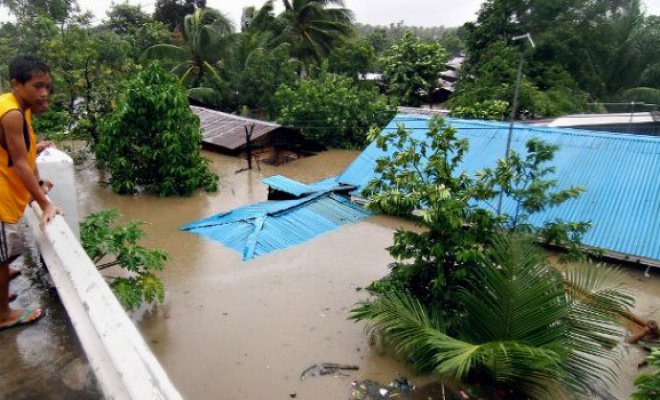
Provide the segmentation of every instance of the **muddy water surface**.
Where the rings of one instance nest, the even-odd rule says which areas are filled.
[[[145,313],[138,326],[185,399],[264,399],[288,398],[293,392],[299,399],[347,399],[350,380],[366,378],[389,382],[399,374],[414,376],[411,372],[390,358],[371,350],[362,324],[347,320],[351,307],[366,294],[357,290],[385,274],[390,258],[385,249],[391,242],[393,221],[382,217],[372,218],[341,228],[298,246],[243,262],[239,253],[219,244],[190,233],[178,231],[179,227],[195,220],[252,203],[266,200],[267,188],[259,182],[268,175],[281,174],[303,182],[310,182],[337,174],[353,160],[357,153],[350,151],[330,151],[279,167],[261,165],[261,169],[234,173],[247,163],[236,158],[209,154],[214,171],[220,175],[220,191],[213,194],[200,193],[191,198],[120,197],[97,185],[94,169],[80,171],[80,193],[81,215],[109,207],[119,208],[126,218],[148,221],[146,245],[164,248],[173,257],[161,275],[167,289],[165,304],[154,311]],[[300,375],[308,367],[320,361],[359,365],[360,369],[341,379],[330,376],[312,377],[301,383]]]
[[[355,323],[347,319],[354,304],[367,296],[361,288],[387,273],[387,264],[392,261],[385,248],[391,244],[393,231],[402,221],[384,217],[372,217],[325,234],[301,245],[243,262],[240,254],[215,242],[177,229],[181,226],[209,215],[267,199],[267,190],[260,180],[277,173],[304,182],[310,182],[337,174],[355,158],[357,152],[333,150],[279,167],[262,165],[261,169],[234,173],[247,163],[232,157],[206,153],[220,179],[220,190],[214,194],[199,193],[189,198],[161,198],[145,195],[133,197],[115,195],[97,183],[99,177],[91,164],[77,171],[80,215],[112,207],[121,210],[124,220],[137,219],[147,221],[145,246],[164,248],[173,257],[161,275],[166,288],[165,304],[134,317],[139,329],[185,399],[283,399],[288,398],[346,400],[351,380],[370,379],[386,383],[401,373],[420,386],[430,379],[416,376],[402,365],[370,345],[362,323]],[[18,336],[9,350],[21,347],[21,334],[52,338],[54,348],[62,341],[69,343],[61,349],[39,347],[33,352],[46,351],[51,364],[35,358],[30,367],[47,364],[77,365],[82,356],[66,322],[58,332],[47,331],[54,325],[41,323],[12,335]],[[647,281],[639,270],[630,270],[626,278],[636,294],[641,294],[638,310],[642,317],[659,319],[660,283],[657,274]],[[311,377],[301,383],[300,374],[308,367],[321,361],[359,365],[359,371],[347,371],[348,377]],[[638,350],[629,350],[622,368],[622,382],[612,392],[620,399],[629,398],[637,363],[644,356]],[[11,378],[0,383],[15,388],[26,373],[4,373],[13,363],[0,356],[0,376]],[[93,397],[87,389],[90,377],[80,373],[72,386],[85,395]],[[13,358],[32,360],[32,350],[18,349]],[[51,376],[48,382],[66,392],[71,388]],[[12,391],[19,398],[30,398],[22,388]],[[0,335],[3,351],[9,337]],[[58,375],[51,370],[44,376]]]

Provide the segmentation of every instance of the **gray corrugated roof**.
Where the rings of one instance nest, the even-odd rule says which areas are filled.
[[[449,114],[450,111],[446,109],[432,109],[426,108],[412,107],[398,106],[398,113],[402,114],[417,115],[427,116],[436,115],[443,117]]]
[[[245,126],[249,127],[254,124],[254,129],[251,138],[254,141],[282,127],[275,123],[248,118],[195,106],[190,106],[192,110],[200,119],[200,124],[202,131],[202,142],[226,148],[230,150],[235,150],[246,144],[245,135]]]

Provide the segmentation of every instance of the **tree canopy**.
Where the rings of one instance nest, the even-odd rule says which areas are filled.
[[[540,116],[555,115],[584,110],[587,102],[603,102],[620,100],[641,92],[626,92],[634,88],[647,87],[657,90],[659,80],[654,80],[660,59],[657,46],[651,45],[658,36],[658,16],[644,16],[640,0],[618,1],[600,0],[558,1],[488,0],[482,5],[476,22],[466,23],[462,28],[468,57],[453,104],[465,105],[475,101],[511,99],[512,70],[520,53],[525,59],[525,81],[521,106]],[[537,46],[533,50],[525,43],[512,41],[514,37],[529,33]]]
[[[189,107],[184,91],[175,78],[161,69],[157,64],[150,64],[127,83],[120,99],[121,105],[101,127],[101,138],[96,150],[97,157],[105,166],[111,174],[110,184],[116,193],[133,193],[143,188],[148,191],[164,196],[175,194],[182,195],[191,195],[196,189],[203,188],[210,192],[216,190],[217,177],[208,170],[207,162],[201,155],[201,132],[198,118]]]

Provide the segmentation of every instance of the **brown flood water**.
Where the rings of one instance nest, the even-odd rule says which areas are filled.
[[[392,227],[398,222],[382,217],[370,218],[362,222],[342,227],[303,244],[243,262],[240,254],[218,243],[178,230],[180,226],[210,215],[267,199],[267,187],[259,182],[267,176],[281,174],[303,182],[310,182],[338,174],[357,156],[358,152],[333,150],[279,167],[261,165],[261,169],[234,173],[247,165],[244,160],[206,152],[220,178],[219,192],[211,194],[201,192],[191,198],[121,197],[96,184],[96,172],[92,169],[82,170],[79,175],[79,199],[81,215],[109,207],[119,208],[126,219],[139,219],[151,223],[144,228],[148,235],[144,245],[165,249],[172,257],[161,277],[166,285],[166,302],[153,312],[146,312],[139,320],[138,325],[152,349],[183,396],[188,399],[269,399],[288,398],[292,392],[300,399],[348,399],[350,380],[367,378],[388,383],[399,374],[413,378],[414,383],[423,383],[410,370],[377,351],[371,351],[363,324],[347,320],[350,308],[367,294],[356,290],[387,273],[387,265],[391,260],[385,248],[391,243]],[[320,361],[359,365],[360,370],[350,374],[350,378],[312,377],[301,383],[300,374],[308,367]]]
[[[349,382],[369,378],[386,384],[398,375],[408,376],[418,387],[432,380],[417,376],[402,364],[370,345],[363,324],[347,320],[349,312],[356,302],[366,297],[366,292],[358,290],[387,273],[387,266],[392,260],[385,249],[391,244],[393,229],[403,224],[400,220],[380,216],[368,218],[325,234],[303,244],[243,262],[240,254],[218,243],[178,230],[180,226],[222,211],[266,200],[267,188],[259,181],[268,176],[280,174],[306,183],[337,174],[357,156],[358,152],[333,150],[279,167],[261,165],[261,169],[234,173],[247,165],[244,160],[211,153],[204,153],[212,162],[212,168],[220,177],[220,191],[210,194],[201,192],[190,198],[160,198],[146,195],[131,197],[114,195],[109,189],[97,184],[98,174],[91,164],[77,171],[80,216],[107,208],[118,208],[124,220],[137,219],[150,223],[144,227],[148,235],[142,244],[165,249],[173,258],[160,275],[166,287],[165,304],[135,316],[138,328],[185,399],[286,399],[295,393],[297,399],[346,400],[349,395]],[[650,280],[639,280],[643,272],[631,268],[626,274],[627,282],[640,297],[637,310],[641,317],[660,319],[660,280],[655,272]],[[619,399],[628,399],[632,390],[632,377],[638,373],[637,364],[643,357],[642,351],[627,349],[620,382],[612,392]],[[359,365],[359,371],[347,371],[348,377],[311,377],[301,383],[300,373],[308,367],[320,361]],[[9,385],[14,398],[32,398],[18,387],[16,374],[6,373],[11,364],[0,357],[0,399],[3,395],[2,386]],[[70,365],[80,358],[80,350],[44,349],[61,364]],[[63,327],[64,333],[43,332],[42,322],[16,335],[71,336],[71,328]],[[89,382],[77,383],[81,393],[93,398],[86,390]],[[0,333],[0,344],[5,348],[8,337]],[[14,358],[25,358],[20,351]]]

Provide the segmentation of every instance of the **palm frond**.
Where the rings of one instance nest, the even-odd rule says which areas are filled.
[[[380,332],[392,341],[397,352],[414,361],[416,366],[433,369],[441,376],[463,379],[473,372],[482,369],[489,371],[495,379],[504,382],[516,381],[530,393],[547,392],[547,384],[556,374],[561,357],[554,349],[530,346],[513,341],[497,341],[482,343],[473,343],[454,338],[444,333],[441,321],[430,315],[418,301],[405,294],[398,293],[384,296],[372,302],[363,302],[357,309],[353,310],[353,319],[368,320],[368,330]]]
[[[186,49],[182,47],[168,44],[158,44],[148,48],[144,51],[142,57],[147,58],[168,59],[173,61],[180,62],[186,60],[190,57],[190,52]]]
[[[296,0],[291,3],[285,0],[285,11],[277,17],[283,24],[283,28],[280,33],[279,40],[289,42],[292,46],[292,54],[305,63],[316,63],[333,48],[351,34],[352,28],[353,15],[350,10],[342,7],[343,1]],[[329,5],[339,7],[328,8]]]
[[[443,324],[437,315],[429,315],[418,300],[404,294],[397,293],[372,301],[361,302],[352,312],[351,318],[357,320],[367,320],[367,330],[373,334],[379,331],[386,338],[393,341],[396,351],[414,359],[416,366],[423,370],[433,370],[435,366],[433,359],[435,352],[433,348],[429,346],[428,341],[429,335],[437,334],[442,335]]]
[[[187,94],[189,98],[193,99],[202,103],[216,107],[220,106],[222,103],[222,96],[220,92],[216,89],[205,87],[195,87],[187,90]]]
[[[619,314],[627,312],[635,303],[622,282],[622,272],[617,269],[604,266],[583,263],[570,265],[563,271],[563,275],[567,299],[570,305],[569,316],[571,346],[573,349],[566,362],[567,375],[566,384],[578,391],[588,391],[588,382],[598,382],[602,384],[612,383],[616,376],[617,361],[620,357],[619,353],[612,349],[622,340],[624,333],[618,319]]]
[[[187,61],[178,64],[173,67],[170,71],[172,73],[180,77],[184,76],[189,69],[194,66],[194,65]]]
[[[202,65],[204,72],[208,75],[212,77],[216,84],[222,84],[223,81],[217,69],[212,65],[206,61],[204,61]]]
[[[180,76],[179,81],[186,86],[192,84],[192,81],[197,74],[196,67],[194,64],[189,63],[185,63],[177,66],[175,68],[180,71],[183,71]]]
[[[518,235],[501,235],[494,240],[488,253],[491,263],[483,266],[474,271],[475,278],[461,294],[461,299],[467,312],[465,323],[466,338],[481,343],[497,340],[517,340],[529,345],[540,347],[556,343],[565,337],[567,326],[561,322],[568,314],[560,276],[552,274],[531,238]]]
[[[566,287],[566,292],[570,301],[589,305],[589,307],[606,315],[612,316],[616,313],[627,312],[634,304],[634,299],[628,291],[623,282],[623,272],[619,269],[606,266],[602,264],[595,265],[593,264],[582,263],[580,264],[573,264],[566,267],[563,272],[563,277]]]

